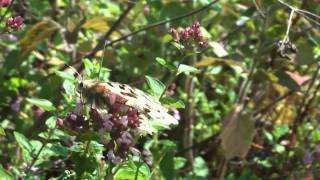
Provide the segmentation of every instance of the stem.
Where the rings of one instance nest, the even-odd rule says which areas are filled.
[[[135,176],[135,180],[138,180],[138,176],[140,167],[143,165],[141,163],[140,165],[141,159],[141,155],[139,158],[139,165],[136,171]]]
[[[25,172],[25,174],[28,174],[33,166],[35,164],[39,157],[42,151],[48,143],[51,138],[51,137],[54,133],[55,129],[56,131],[57,126],[57,124],[53,129],[48,132],[48,136],[47,139],[43,143],[41,147],[34,158],[33,159],[31,163],[27,168]]]
[[[191,77],[187,77],[186,81],[185,90],[187,93],[187,103],[185,111],[185,122],[183,134],[183,148],[192,147],[193,145],[194,133],[193,128],[194,130],[194,113],[193,100],[194,84],[194,80],[192,75]],[[193,168],[194,160],[193,149],[191,148],[185,152],[185,155],[188,161],[188,167]]]
[[[84,154],[87,154],[89,150],[90,146],[91,140],[88,140],[86,144],[86,148],[85,149]]]
[[[220,180],[223,180],[227,170],[227,168],[229,161],[227,158],[226,160],[224,160],[221,173],[219,177]]]

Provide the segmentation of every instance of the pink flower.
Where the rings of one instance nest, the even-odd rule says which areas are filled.
[[[169,32],[175,41],[179,41],[180,39],[179,34],[177,30],[173,28],[172,27],[169,31]]]
[[[209,44],[208,45],[208,41],[204,40],[203,40],[199,42],[199,46],[205,48],[207,48]]]
[[[64,124],[64,120],[59,118],[58,118],[56,123],[57,123],[58,126],[62,127]]]
[[[188,27],[182,32],[182,36],[183,40],[188,40],[193,32],[189,31],[192,29],[189,27]]]
[[[6,23],[7,27],[12,28],[10,29],[21,30],[22,28],[23,22],[23,18],[21,16],[18,16],[14,17],[10,17],[7,21]]]
[[[11,0],[0,0],[0,7],[6,7],[10,5],[11,4]]]

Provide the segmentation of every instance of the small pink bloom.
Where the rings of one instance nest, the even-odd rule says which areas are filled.
[[[180,37],[179,38],[179,34],[177,30],[173,28],[172,27],[169,31],[169,32],[175,41],[179,41]]]
[[[182,32],[182,36],[183,40],[188,40],[193,33],[193,30],[189,27],[188,27]]]
[[[207,48],[209,44],[208,45],[208,41],[204,40],[203,40],[199,42],[199,46],[205,48]]]
[[[7,22],[6,23],[7,27],[12,28],[10,29],[21,30],[22,28],[23,22],[23,18],[20,16],[15,16],[17,17],[12,17],[8,18]]]
[[[64,120],[59,118],[57,120],[57,125],[61,127],[64,125]]]
[[[176,89],[177,85],[175,83],[171,83],[168,87],[169,92],[170,91],[174,91]]]
[[[11,0],[0,0],[0,7],[6,7],[10,5],[11,4]]]

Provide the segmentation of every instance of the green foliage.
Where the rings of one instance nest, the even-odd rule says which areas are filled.
[[[165,89],[165,85],[161,82],[158,80],[154,78],[149,76],[145,76],[147,83],[151,91],[151,92],[155,97],[160,98],[163,93]]]

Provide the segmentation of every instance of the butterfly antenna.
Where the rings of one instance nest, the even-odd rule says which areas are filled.
[[[76,74],[77,76],[77,80],[79,76],[81,78],[80,81],[83,82],[83,76],[77,71],[78,70],[74,68],[74,67],[67,64],[63,64],[67,67],[68,67],[73,70],[75,74],[74,75]]]

